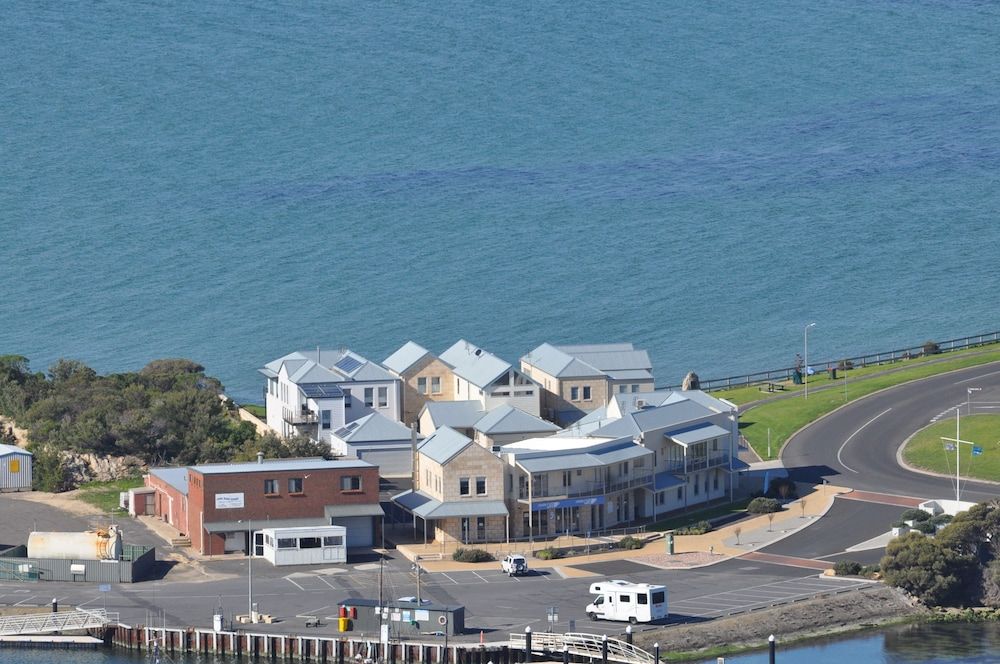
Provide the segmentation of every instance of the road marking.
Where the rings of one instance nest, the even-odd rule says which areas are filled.
[[[872,418],[852,433],[843,443],[838,450],[837,457],[838,462],[846,469],[858,475],[858,471],[851,468],[842,460],[842,453],[847,444],[859,433],[877,419],[893,409],[890,407]]]
[[[294,585],[301,590],[305,591],[304,587],[299,584],[290,578],[286,577],[284,577],[287,581]]]
[[[36,596],[32,595],[31,596],[24,599],[14,604],[13,606],[18,606],[35,598],[35,597]]]
[[[488,583],[490,582],[477,572],[473,571],[473,574],[483,580],[484,583]]]
[[[321,576],[317,576],[318,579],[334,590],[339,590],[341,589],[336,586],[335,586],[328,581],[323,577]]]
[[[457,585],[461,585],[460,583],[446,573],[444,572],[440,572],[441,575],[445,577],[454,584]]]
[[[994,371],[974,377],[965,379],[952,384],[959,385],[964,383],[982,380],[983,378],[994,375],[1000,374],[1000,371]]]

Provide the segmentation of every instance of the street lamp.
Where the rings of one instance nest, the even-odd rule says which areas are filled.
[[[803,372],[804,394],[804,398],[808,399],[808,375],[809,371],[808,356],[808,332],[809,328],[813,327],[817,324],[814,322],[805,326],[804,331],[804,363]]]
[[[248,613],[247,618],[250,623],[255,623],[253,608],[252,593],[252,561],[254,544],[253,540],[252,521],[246,518],[247,529],[248,533],[247,542],[248,570]],[[238,523],[244,523],[244,520],[239,520]]]

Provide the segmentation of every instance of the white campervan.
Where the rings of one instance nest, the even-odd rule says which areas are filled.
[[[640,622],[649,622],[666,618],[668,614],[667,605],[667,589],[661,585],[638,584],[619,580],[595,583],[590,586],[590,593],[599,596],[586,607],[586,613],[591,620],[603,619],[608,620],[627,621],[633,624]]]

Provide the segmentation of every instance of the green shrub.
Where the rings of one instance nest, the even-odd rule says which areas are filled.
[[[860,574],[862,576],[868,578],[872,577],[875,574],[880,572],[880,568],[878,564],[872,565],[866,565],[862,567]]]
[[[937,532],[937,527],[932,523],[928,519],[924,521],[916,522],[913,527],[915,530],[925,534],[933,534]]]
[[[898,520],[890,524],[892,529],[893,528],[908,528],[909,526],[907,523],[902,520]]]
[[[790,499],[794,499],[798,497],[796,487],[794,482],[788,478],[783,478],[779,477],[771,480],[767,491],[765,495],[766,497],[785,500]]]
[[[834,570],[837,576],[853,576],[858,575],[863,571],[863,566],[858,562],[850,560],[842,560],[835,563]]]
[[[953,518],[952,515],[943,513],[938,515],[933,516],[929,521],[932,524],[936,526],[945,525],[951,522]]]
[[[644,546],[644,542],[637,538],[630,536],[626,536],[617,542],[616,548],[628,550],[640,549]]]
[[[534,553],[535,557],[542,560],[552,560],[562,558],[564,554],[559,550],[550,546]]]
[[[927,521],[933,517],[926,511],[919,509],[908,509],[902,513],[900,519],[904,521],[910,520],[916,522]]]
[[[781,504],[773,498],[759,497],[753,499],[748,505],[747,512],[753,514],[766,514],[781,511]]]
[[[940,348],[938,344],[931,340],[927,340],[922,346],[922,350],[925,355],[931,355],[941,353]]]
[[[701,535],[713,530],[713,528],[708,521],[703,520],[674,530],[674,534],[679,535]]]
[[[459,547],[452,555],[453,560],[460,562],[475,563],[493,561],[493,556],[485,550],[476,548],[463,548]]]

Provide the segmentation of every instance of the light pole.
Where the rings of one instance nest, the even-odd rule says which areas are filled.
[[[248,613],[247,618],[250,623],[255,623],[253,608],[252,593],[252,561],[254,544],[253,539],[252,522],[250,519],[246,519],[248,533],[247,542],[248,570]],[[238,523],[244,523],[244,520],[239,520]]]
[[[804,398],[808,399],[808,375],[809,371],[808,358],[808,329],[815,326],[815,322],[805,325],[804,332],[804,363],[803,372],[804,394]]]
[[[974,392],[979,392],[983,389],[979,387],[968,387],[967,390],[967,414],[971,415],[971,394]]]

